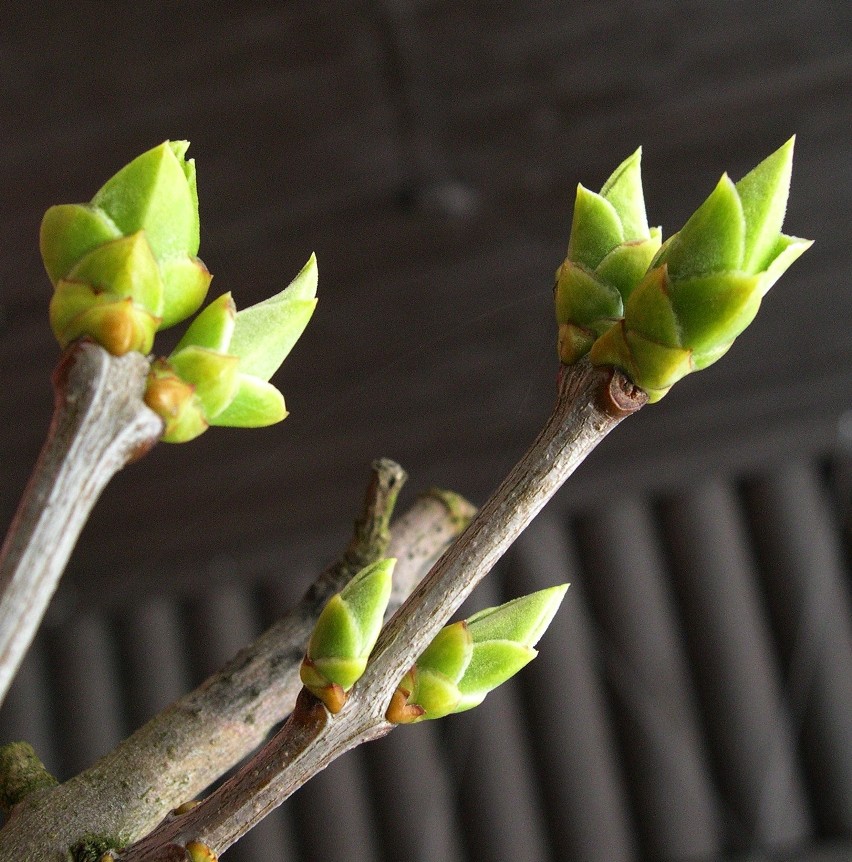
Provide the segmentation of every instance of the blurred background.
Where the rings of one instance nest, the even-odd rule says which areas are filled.
[[[718,365],[681,383],[667,399],[633,417],[600,446],[475,597],[476,607],[566,579],[573,585],[535,666],[473,713],[401,731],[343,758],[225,856],[230,860],[609,862],[852,859],[852,634],[849,563],[852,485],[852,314],[848,303],[851,164],[849,145],[852,5],[824,0],[763,3],[368,0],[361,2],[32,2],[0,11],[0,369],[0,522],[9,523],[49,423],[57,348],[46,321],[50,288],[36,249],[39,220],[52,203],[85,201],[121,164],[167,138],[188,138],[198,166],[203,259],[214,275],[211,297],[230,289],[242,307],[280,290],[316,250],[321,300],[313,322],[276,379],[292,414],[282,426],[248,432],[215,429],[189,445],[159,447],[115,478],[94,511],[33,650],[0,716],[0,741],[26,737],[61,778],[83,768],[151,714],[208,674],[296,600],[312,578],[347,542],[374,457],[392,456],[411,473],[400,511],[431,484],[450,488],[481,504],[532,439],[553,402],[556,367],[552,275],[565,253],[576,182],[595,188],[641,143],[650,221],[676,231],[726,170],[736,179],[795,132],[799,138],[786,231],[817,241],[769,295],[756,322]],[[209,624],[203,644],[189,635],[189,618]]]

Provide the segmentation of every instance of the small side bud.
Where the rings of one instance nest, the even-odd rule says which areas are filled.
[[[191,841],[186,844],[186,850],[190,858],[191,862],[217,862],[218,857],[208,845],[198,841]]]
[[[363,673],[383,623],[383,619],[390,597],[395,559],[385,559],[365,567],[353,577],[340,593],[334,595],[322,610],[309,641],[307,652],[300,669],[300,677],[304,685],[334,713],[339,712],[345,701],[345,695]]]
[[[144,398],[146,404],[164,420],[164,432],[161,439],[167,442],[186,442],[195,438],[205,431],[208,426],[201,404],[195,394],[195,387],[182,379],[165,359],[153,361],[146,383]]]
[[[387,720],[393,723],[407,723],[436,718],[470,709],[482,702],[488,693],[510,678],[536,656],[535,645],[546,630],[561,603],[568,586],[567,584],[533,593],[495,608],[486,609],[463,621],[445,626],[399,684],[386,713]]]
[[[225,427],[265,427],[281,421],[288,415],[283,395],[269,380],[289,353],[306,326],[316,305],[317,266],[313,255],[288,287],[278,295],[238,312],[229,292],[210,303],[193,321],[165,363],[173,375],[193,388],[194,404],[202,422],[193,419],[190,429],[192,437],[185,431],[163,436],[167,442],[184,442],[203,432],[210,425]],[[164,420],[169,423],[168,416],[160,413]]]

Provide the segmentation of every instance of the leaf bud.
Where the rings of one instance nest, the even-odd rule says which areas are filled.
[[[346,694],[363,673],[382,626],[391,591],[393,570],[396,560],[391,558],[377,561],[358,572],[343,589],[328,601],[319,616],[309,641],[306,655],[300,669],[300,677],[304,685],[334,713],[338,712],[345,701]]]
[[[718,360],[755,317],[764,295],[791,263],[810,246],[811,242],[780,233],[790,186],[794,139],[790,140],[735,184],[725,175],[680,231],[664,244],[641,283],[633,291],[625,304],[624,317],[595,342],[590,354],[593,364],[618,366],[655,401],[660,400],[677,380]]]
[[[568,586],[564,584],[521,597],[498,607],[483,610],[464,621],[453,623],[442,629],[402,680],[390,703],[386,716],[389,721],[401,724],[436,718],[470,709],[482,702],[488,693],[510,678],[537,655],[534,647],[549,625],[560,605]]]
[[[595,340],[622,316],[624,302],[641,279],[660,246],[660,229],[648,227],[640,175],[641,148],[625,160],[613,173],[598,194],[578,185],[567,257],[556,273],[555,300],[557,322],[559,326],[559,354],[562,363],[573,364],[588,352]]]

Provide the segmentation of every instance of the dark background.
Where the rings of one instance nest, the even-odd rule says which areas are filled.
[[[578,640],[576,626],[590,625],[589,680],[600,674],[604,710],[614,728],[611,756],[626,789],[621,827],[610,816],[588,847],[559,823],[596,822],[584,798],[597,799],[610,814],[620,804],[579,785],[503,804],[515,818],[526,804],[546,813],[538,838],[507,826],[507,836],[526,835],[521,845],[478,837],[471,826],[454,851],[445,848],[423,858],[706,859],[760,847],[821,846],[852,834],[848,572],[842,534],[848,446],[840,420],[852,406],[849,291],[851,13],[849,2],[102,2],[16,4],[0,13],[0,522],[8,523],[40,446],[52,408],[49,375],[59,352],[48,329],[49,283],[39,262],[38,221],[51,203],[88,200],[105,179],[129,159],[166,138],[188,138],[197,159],[203,230],[201,256],[215,276],[211,296],[230,290],[242,307],[281,289],[316,250],[320,272],[319,307],[310,327],[276,379],[292,413],[284,424],[257,432],[214,429],[190,445],[159,447],[119,475],[101,499],[73,558],[27,672],[8,731],[22,727],[49,749],[47,758],[61,774],[82,766],[166,696],[170,685],[141,681],[153,671],[140,651],[151,632],[170,625],[189,681],[214,666],[211,656],[182,646],[184,615],[201,603],[237,646],[268,613],[270,590],[284,607],[347,538],[370,464],[377,455],[398,459],[412,474],[404,504],[430,484],[453,488],[479,503],[527,446],[550,407],[556,377],[553,271],[564,255],[576,182],[598,189],[612,168],[641,143],[649,218],[668,234],[679,227],[726,169],[736,179],[795,132],[799,135],[786,231],[817,241],[772,291],[755,323],[717,366],[685,380],[660,404],[640,412],[606,441],[549,508],[550,540],[530,543],[505,572],[511,586],[562,573],[579,553],[572,581],[589,579],[587,623],[564,624],[566,643]],[[805,721],[767,734],[789,740],[790,772],[804,775],[789,809],[768,816],[761,804],[772,781],[755,778],[754,795],[737,796],[745,778],[727,775],[725,765],[764,749],[738,725],[735,693],[720,722],[746,747],[737,753],[725,749],[711,716],[729,679],[743,668],[771,684],[770,713],[787,715],[794,635],[807,630],[795,589],[826,581],[820,600],[833,614],[831,649],[810,654],[809,668],[837,682],[817,712],[839,743],[830,791],[806,744]],[[679,678],[693,691],[700,762],[725,812],[702,831],[656,771],[654,749],[626,719],[607,645],[639,667],[642,645],[630,640],[630,621],[651,589],[627,573],[647,570],[673,619]],[[81,672],[69,657],[76,648],[84,672],[103,678],[90,697],[115,697],[121,718],[99,727],[84,716],[87,694],[57,676]],[[757,651],[737,654],[710,678],[700,668],[710,652],[718,660],[732,640],[724,625],[753,600],[756,617],[743,617],[741,632]],[[709,583],[724,582],[725,573],[743,570],[749,601],[735,590],[714,597],[699,592]],[[694,844],[657,829],[658,812],[675,812],[685,831],[710,836]],[[639,676],[648,685],[662,671],[653,644]],[[405,858],[390,840],[362,858]],[[526,712],[518,738],[546,736]],[[614,532],[625,538],[622,558],[606,561]],[[375,763],[366,767],[373,808],[380,783]],[[501,794],[461,803],[460,817]],[[134,706],[134,687],[149,686],[151,698]],[[646,623],[665,641],[662,625],[650,611]],[[92,670],[98,648],[108,658],[106,670]],[[448,811],[463,791],[450,780]]]

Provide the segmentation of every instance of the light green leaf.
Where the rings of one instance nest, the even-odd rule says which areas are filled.
[[[643,390],[660,390],[668,388],[692,370],[691,361],[691,352],[687,349],[665,346],[642,336],[638,333],[628,329],[625,333],[625,340],[632,355],[637,374],[634,380]]]
[[[460,621],[444,627],[433,640],[424,652],[417,660],[416,664],[418,669],[429,669],[438,671],[446,678],[454,682],[458,681],[464,672],[472,656],[473,643],[466,621]]]
[[[812,245],[813,241],[781,234],[777,241],[766,270],[762,275],[761,282],[761,290],[764,296],[780,277],[798,257]]]
[[[650,232],[650,238],[640,241],[626,242],[616,247],[601,261],[596,270],[597,277],[616,288],[624,301],[628,300],[632,292],[640,282],[647,271],[652,260],[660,247],[661,229],[655,227]]]
[[[396,561],[393,557],[380,560],[360,570],[344,587],[340,595],[356,622],[360,635],[359,649],[358,654],[366,658],[372,650],[383,624],[384,614],[390,598],[392,586],[392,576]]]
[[[121,236],[121,231],[102,211],[88,205],[76,204],[65,204],[50,207],[43,217],[40,230],[40,250],[47,273],[53,283],[66,276],[71,269],[83,256],[99,245]]]
[[[339,593],[329,599],[318,618],[310,638],[307,650],[307,657],[316,664],[325,659],[339,658],[350,659],[357,657],[360,653],[361,633],[358,621]]]
[[[667,249],[666,259],[672,280],[723,271],[739,270],[743,255],[746,225],[741,203],[736,188],[727,175],[723,175],[715,189],[690,218]]]
[[[672,308],[679,322],[683,346],[703,353],[721,344],[727,344],[737,336],[752,322],[759,308],[762,294],[760,276],[748,275],[743,273],[727,272],[680,280],[669,285],[669,295]]]
[[[582,266],[566,259],[558,271],[555,295],[555,306],[558,323],[571,323],[594,329],[598,326],[611,325],[612,321],[621,317],[623,311],[622,298],[617,289],[590,272]]]
[[[454,681],[439,671],[429,667],[422,668],[418,666],[414,674],[415,685],[408,702],[422,707],[425,711],[422,719],[437,719],[453,713],[457,709],[461,696],[458,688]]]
[[[682,343],[680,326],[669,296],[669,281],[666,267],[662,266],[648,272],[646,276],[632,294],[625,307],[625,323],[628,328],[648,339],[670,347],[681,347]]]
[[[93,205],[102,208],[125,234],[146,230],[149,242],[158,260],[168,257],[197,254],[199,242],[197,199],[183,166],[183,154],[188,143],[167,141],[139,156],[115,174],[96,194],[92,200]]]
[[[633,154],[623,161],[606,182],[601,190],[601,196],[613,205],[620,218],[625,241],[630,241],[650,238],[641,179],[641,155],[642,151],[640,146]]]
[[[745,247],[741,268],[744,272],[755,273],[764,270],[768,264],[782,227],[785,214],[791,179],[795,138],[793,136],[780,148],[760,163],[735,185],[741,200],[746,223]]]
[[[159,317],[162,309],[163,286],[158,267],[143,231],[132,235],[108,241],[87,253],[68,273],[67,280],[89,284],[95,289],[123,298],[130,297],[150,314]]]
[[[164,286],[163,321],[160,328],[164,329],[186,319],[196,312],[206,297],[212,278],[211,274],[201,260],[195,257],[176,257],[159,262]]]
[[[292,283],[282,292],[255,305],[238,312],[229,351],[241,358],[241,371],[267,381],[280,366],[304,330],[312,315],[316,304],[315,296],[317,280],[316,258],[312,255],[308,262]]]
[[[528,647],[534,646],[546,630],[559,607],[568,588],[568,584],[562,584],[515,599],[498,607],[485,609],[468,618],[468,630],[475,645],[490,640],[511,640]]]
[[[582,264],[589,270],[594,270],[604,257],[617,245],[624,241],[624,233],[619,215],[612,204],[599,195],[588,190],[580,184],[578,185],[567,256],[570,261]]]
[[[233,400],[224,410],[211,420],[212,425],[227,427],[264,427],[281,421],[286,417],[287,412],[283,396],[274,386],[255,377],[237,372],[237,389]]]
[[[236,316],[236,309],[230,292],[222,295],[205,307],[192,322],[176,347],[175,353],[190,345],[195,345],[223,353],[228,352]]]
[[[536,650],[513,641],[490,640],[483,643],[475,643],[471,660],[465,673],[458,684],[461,697],[456,711],[461,712],[480,704],[488,693],[508,680],[537,656]]]

